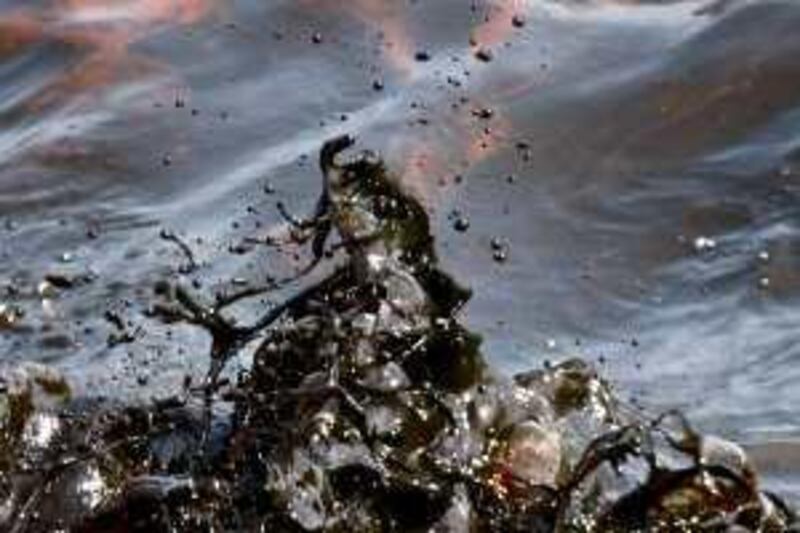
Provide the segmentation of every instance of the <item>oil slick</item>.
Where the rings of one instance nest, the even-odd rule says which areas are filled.
[[[29,97],[25,109],[28,114],[65,106],[75,98],[84,101],[102,91],[140,80],[153,73],[167,72],[168,68],[156,60],[132,51],[134,45],[158,32],[175,27],[195,25],[200,22],[212,12],[214,7],[210,0],[59,0],[41,9],[21,8],[0,14],[0,57],[10,57],[21,54],[27,48],[50,45],[63,48],[77,56],[66,69]]]

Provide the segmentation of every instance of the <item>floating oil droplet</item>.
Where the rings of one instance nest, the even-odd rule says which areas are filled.
[[[0,329],[10,329],[16,326],[24,315],[20,308],[6,304],[0,302]]]
[[[48,281],[44,280],[39,283],[37,287],[37,292],[41,298],[46,299],[55,297],[58,293],[57,289],[53,284]]]
[[[453,223],[453,228],[457,231],[462,233],[467,231],[470,227],[470,223],[467,217],[463,215],[458,215]]]
[[[483,62],[488,62],[492,61],[493,57],[493,52],[489,49],[484,47],[480,47],[474,54],[476,59]]]
[[[482,108],[473,110],[472,114],[476,117],[485,120],[491,119],[494,115],[494,111],[489,108]]]

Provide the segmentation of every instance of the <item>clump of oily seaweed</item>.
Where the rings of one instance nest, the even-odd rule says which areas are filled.
[[[225,318],[224,303],[205,307],[181,286],[162,287],[158,313],[164,320],[189,322],[207,329],[212,335],[211,366],[203,387],[144,408],[71,397],[65,380],[46,368],[29,365],[6,375],[0,400],[0,522],[3,531],[440,531],[787,531],[795,520],[792,512],[780,499],[760,489],[756,472],[741,448],[731,442],[697,433],[678,412],[649,419],[617,402],[606,384],[586,362],[575,359],[509,378],[491,374],[481,354],[479,338],[459,324],[457,313],[470,294],[439,268],[425,209],[396,185],[375,156],[366,152],[341,160],[352,139],[343,136],[324,144],[320,158],[325,185],[315,214],[306,221],[284,214],[297,232],[310,240],[317,264],[334,234],[347,260],[331,274],[244,327]],[[220,378],[226,362],[249,342],[259,342],[251,367],[232,380]]]

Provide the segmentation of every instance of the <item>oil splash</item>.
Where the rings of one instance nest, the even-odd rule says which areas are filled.
[[[206,382],[153,405],[134,407],[93,400],[73,401],[63,379],[38,365],[7,375],[0,399],[1,523],[12,532],[64,529],[79,531],[149,530],[454,531],[646,531],[707,530],[785,531],[797,518],[779,498],[760,490],[757,474],[743,451],[733,443],[697,433],[678,412],[652,418],[621,403],[591,366],[577,358],[509,378],[492,374],[480,351],[480,338],[460,325],[457,314],[471,294],[439,268],[423,206],[397,186],[380,161],[367,152],[342,160],[353,139],[342,136],[324,145],[320,157],[325,183],[317,211],[308,220],[292,220],[299,231],[310,232],[316,253],[322,254],[334,232],[348,259],[340,269],[244,326],[229,319],[224,303],[207,308],[181,286],[161,286],[162,303],[153,310],[160,319],[198,324],[212,335],[211,367]],[[247,343],[259,340],[252,364],[231,381],[221,377],[224,364]]]

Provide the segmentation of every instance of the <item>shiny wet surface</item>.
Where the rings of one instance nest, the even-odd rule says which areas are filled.
[[[206,369],[206,338],[190,329],[170,332],[142,318],[156,281],[174,273],[186,259],[158,233],[168,227],[189,242],[202,268],[188,276],[210,295],[217,285],[291,273],[293,258],[256,247],[251,251],[237,247],[245,236],[263,236],[279,224],[276,200],[298,213],[311,212],[319,189],[315,152],[323,140],[342,132],[356,133],[361,147],[379,150],[409,189],[422,198],[439,222],[437,235],[443,263],[476,291],[466,313],[472,329],[485,335],[485,354],[499,367],[513,372],[576,352],[600,361],[620,392],[652,408],[683,407],[701,428],[743,441],[767,470],[774,487],[798,497],[797,335],[796,330],[797,267],[798,117],[800,7],[792,2],[476,2],[286,1],[225,3],[210,0],[66,1],[56,2],[0,2],[0,282],[7,287],[1,303],[25,311],[14,328],[0,330],[0,354],[4,361],[37,360],[60,366],[94,394],[148,398]],[[110,309],[137,342],[107,345],[118,326],[102,317]],[[500,239],[505,260],[496,259],[492,239]],[[453,209],[470,224],[453,224]]]

